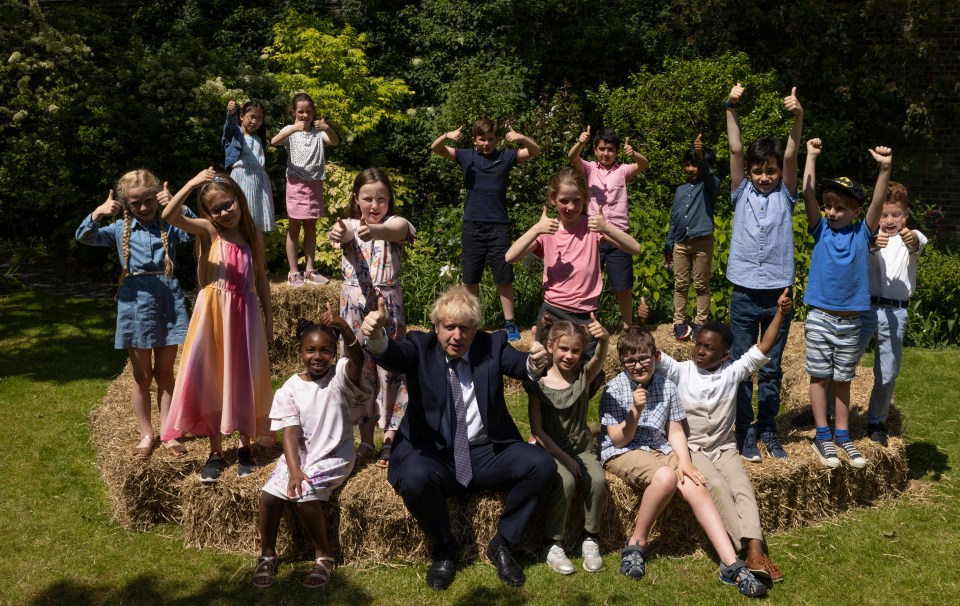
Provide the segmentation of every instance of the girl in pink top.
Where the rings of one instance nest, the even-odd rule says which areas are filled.
[[[596,216],[587,217],[586,208],[589,192],[584,176],[570,168],[564,168],[553,178],[548,189],[548,204],[556,208],[559,218],[549,218],[545,204],[540,220],[512,244],[506,255],[507,263],[516,263],[532,253],[543,259],[544,301],[538,315],[538,325],[544,313],[549,312],[554,318],[567,320],[586,325],[590,324],[590,314],[598,311],[597,304],[602,285],[600,274],[600,244],[604,241],[633,256],[639,254],[641,245],[631,236],[606,220],[602,208]],[[592,355],[592,347],[588,347],[587,355]]]

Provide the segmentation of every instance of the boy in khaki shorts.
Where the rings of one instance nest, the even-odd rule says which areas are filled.
[[[668,378],[654,375],[654,368],[659,357],[652,334],[644,328],[633,326],[623,331],[618,341],[618,355],[624,370],[606,385],[600,400],[601,440],[601,462],[606,469],[620,477],[634,488],[643,491],[634,531],[621,552],[621,574],[638,580],[646,573],[643,554],[652,524],[664,510],[676,491],[688,503],[721,560],[720,581],[734,585],[747,597],[759,597],[767,594],[767,588],[755,577],[738,557],[727,535],[720,515],[705,485],[704,476],[693,466],[682,423],[685,417],[675,385]]]

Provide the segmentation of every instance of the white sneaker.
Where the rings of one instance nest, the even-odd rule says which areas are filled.
[[[571,574],[575,572],[575,567],[572,562],[568,559],[562,547],[558,544],[553,544],[545,550],[544,558],[547,564],[554,570],[562,574],[567,575]]]
[[[588,537],[583,540],[581,547],[581,551],[583,558],[583,568],[588,572],[599,572],[603,567],[603,561],[601,557],[598,543],[592,537]]]

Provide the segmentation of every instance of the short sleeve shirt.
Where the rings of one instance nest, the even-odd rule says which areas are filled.
[[[793,225],[792,217],[797,197],[788,191],[782,180],[772,192],[765,194],[758,192],[749,178],[745,178],[732,196],[734,211],[732,234],[727,269],[727,278],[733,284],[750,289],[770,289],[791,286],[795,280],[794,261]]]
[[[804,302],[809,305],[832,311],[869,311],[870,305],[868,266],[870,233],[865,223],[861,221],[837,230],[830,228],[826,219],[822,218],[810,231],[814,240],[814,247],[809,270],[807,288],[804,294]]]
[[[518,160],[518,151],[512,149],[498,150],[489,155],[482,155],[476,149],[456,148],[455,157],[463,172],[465,187],[467,193],[463,221],[495,223],[510,223],[507,211],[506,193],[509,182],[509,172]]]
[[[538,246],[533,252],[543,258],[544,301],[548,304],[561,309],[577,313],[587,313],[598,310],[597,304],[602,287],[599,252],[601,234],[589,230],[588,222],[585,217],[569,232],[562,225],[556,233],[539,235],[536,241]]]
[[[286,139],[285,143],[288,149],[287,175],[306,181],[324,180],[326,176],[324,143],[327,136],[325,132],[317,129],[312,129],[308,131],[298,131],[293,133]]]
[[[663,454],[670,454],[673,450],[667,439],[666,430],[669,421],[681,421],[686,418],[675,386],[670,380],[661,375],[654,375],[647,390],[646,405],[641,413],[634,437],[626,447],[620,448],[615,446],[609,436],[607,427],[622,424],[633,405],[633,393],[638,385],[625,372],[621,372],[605,386],[601,396],[599,407],[600,422],[602,426],[600,459],[603,465],[612,458],[631,450],[657,451]]]
[[[869,265],[869,282],[870,294],[873,296],[902,301],[908,300],[915,291],[916,284],[917,259],[923,250],[928,241],[925,235],[914,229],[914,234],[917,238],[919,248],[915,251],[910,251],[904,244],[899,234],[890,237],[887,246],[870,254]]]
[[[582,161],[581,165],[585,174],[590,194],[589,206],[588,210],[590,217],[599,214],[599,209],[603,208],[604,216],[607,221],[624,231],[629,231],[629,207],[627,189],[627,182],[634,177],[631,165],[617,163],[608,169],[594,161]]]

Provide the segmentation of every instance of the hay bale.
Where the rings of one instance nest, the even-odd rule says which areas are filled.
[[[129,452],[137,443],[141,436],[131,405],[131,394],[133,381],[131,365],[128,361],[122,373],[112,382],[102,403],[89,414],[98,467],[113,504],[113,517],[121,526],[129,530],[147,530],[160,523],[180,520],[181,509],[178,485],[182,479],[194,471],[196,462],[205,460],[207,450],[203,447],[196,448],[187,441],[188,455],[180,459],[171,458],[162,447],[158,447],[148,460],[135,459]],[[154,415],[154,434],[159,435],[158,417]],[[151,400],[155,399],[155,387],[151,394]]]
[[[287,377],[303,369],[295,336],[297,320],[301,318],[317,321],[325,311],[328,301],[335,314],[339,312],[341,287],[342,281],[332,280],[324,285],[309,284],[301,287],[292,287],[285,282],[274,282],[270,283],[274,328],[274,336],[269,346],[272,376]]]

